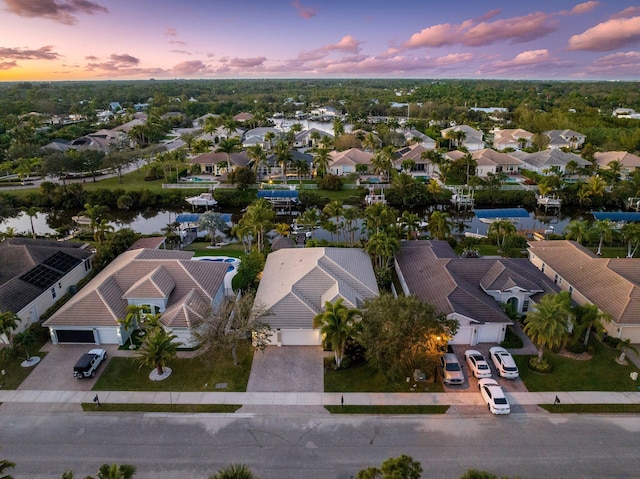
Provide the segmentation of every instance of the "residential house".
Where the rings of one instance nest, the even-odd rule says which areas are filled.
[[[307,153],[296,150],[291,150],[291,161],[286,166],[287,178],[296,178],[311,175],[314,169],[313,164],[314,157]],[[278,162],[278,158],[276,154],[270,154],[267,159],[267,167],[258,172],[260,177],[261,176],[267,173],[275,178],[280,177],[284,171],[282,165]]]
[[[259,144],[265,149],[271,149],[282,135],[282,131],[272,127],[260,127],[245,131],[242,144],[244,148]],[[272,134],[275,138],[272,140],[266,140],[267,134]]]
[[[573,300],[580,305],[593,304],[601,311],[608,314],[612,321],[603,325],[608,334],[616,338],[629,339],[634,343],[640,343],[640,259],[632,258],[605,258],[598,256],[574,241],[560,240],[533,241],[529,247],[529,259],[546,277],[551,279],[561,289],[570,293]]]
[[[127,316],[127,306],[140,306],[149,315],[160,314],[160,322],[166,330],[176,335],[178,341],[190,348],[196,344],[194,333],[201,321],[210,310],[221,304],[225,297],[224,279],[227,272],[227,265],[221,262],[191,261],[194,252],[153,249],[137,249],[124,252],[114,260],[43,324],[49,331],[53,343],[124,344],[131,334],[118,321]]]
[[[533,133],[531,133],[525,130],[519,128],[517,129],[495,129],[493,132],[493,148],[500,151],[510,148],[510,149],[519,150],[532,146]]]
[[[543,134],[549,136],[549,141],[548,148],[553,149],[567,148],[574,150],[582,148],[586,139],[586,136],[573,130],[568,129],[564,130],[551,130],[543,132]]]
[[[359,165],[363,165],[370,169],[371,165],[371,160],[374,155],[370,152],[355,148],[352,148],[341,152],[333,151],[329,154],[331,155],[330,173],[341,176],[356,172]]]
[[[483,133],[467,125],[459,125],[441,130],[442,138],[451,138],[452,145],[459,146],[464,146],[469,151],[475,151],[483,149],[486,147],[483,137]],[[464,133],[464,138],[460,141],[456,140],[454,135],[458,133],[459,132]]]
[[[572,161],[576,163],[579,168],[583,168],[592,165],[590,161],[584,159],[580,156],[573,153],[567,152],[557,149],[546,149],[530,154],[523,152],[517,152],[517,155],[511,154],[510,155],[518,158],[525,163],[522,168],[534,171],[541,174],[548,174],[551,170],[556,170],[560,173],[564,174],[567,166]]]
[[[436,148],[436,142],[432,138],[425,134],[415,129],[411,129],[404,132],[403,133],[408,143],[416,143],[421,145],[425,148],[431,150]]]
[[[640,157],[625,151],[611,151],[607,152],[598,152],[594,154],[594,162],[597,169],[603,168],[604,169],[608,169],[611,163],[615,161],[620,163],[620,171],[622,179],[626,179],[631,173],[640,167]]]
[[[491,149],[485,147],[485,149],[473,152],[472,156],[477,165],[476,170],[476,175],[479,177],[486,177],[489,173],[496,174],[502,172],[508,175],[513,175],[519,173],[520,168],[524,165],[524,162],[508,154]]]
[[[331,119],[337,117],[339,114],[337,110],[333,107],[329,106],[325,106],[321,107],[315,108],[311,110],[311,115],[317,117],[325,119]]]
[[[41,147],[40,149],[50,152],[64,152],[71,148],[71,141],[64,139],[55,139],[47,144]]]
[[[399,157],[394,162],[394,166],[397,170],[401,170],[403,162],[409,160],[414,162],[416,164],[411,171],[423,173],[430,175],[433,170],[433,166],[429,160],[423,157],[424,153],[430,150],[420,143],[417,143],[400,149],[396,152]]]
[[[313,318],[323,311],[326,301],[333,303],[341,297],[344,305],[350,308],[361,308],[366,299],[378,296],[378,287],[370,258],[363,250],[352,248],[315,248],[284,248],[269,254],[256,295],[255,304],[269,311],[269,315],[263,318],[275,332],[270,339],[272,345],[320,345],[322,341],[319,329],[313,327]]]
[[[325,137],[329,137],[333,140],[333,135],[325,131],[314,128],[303,130],[297,133],[293,145],[294,148],[310,148],[315,147],[319,145],[321,139]]]
[[[186,164],[199,164],[201,167],[201,172],[204,174],[208,174],[217,176],[240,167],[247,167],[251,161],[244,150],[238,153],[231,153],[229,154],[221,152],[211,152],[202,154],[186,160]]]
[[[41,316],[63,296],[68,293],[74,293],[77,283],[91,272],[93,252],[79,242],[63,242],[25,238],[10,238],[0,243],[0,311],[10,311],[17,314],[21,322],[16,332],[21,332],[29,325],[40,320]]]
[[[446,241],[407,241],[402,243],[400,253],[396,255],[395,267],[404,294],[415,296],[423,302],[433,305],[437,313],[459,321],[459,329],[451,343],[473,345],[480,343],[499,343],[504,340],[506,328],[513,323],[504,311],[502,304],[508,304],[520,314],[524,314],[546,293],[560,291],[557,287],[525,259],[491,258],[460,258]]]
[[[246,112],[242,112],[233,116],[233,120],[236,122],[241,124],[252,121],[254,119],[254,115],[250,113]]]

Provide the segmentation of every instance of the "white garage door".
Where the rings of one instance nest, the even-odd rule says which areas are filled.
[[[322,344],[321,338],[319,330],[313,330],[300,329],[296,330],[279,330],[282,345],[314,346]]]
[[[500,336],[502,325],[496,324],[483,324],[478,327],[478,343],[500,343]]]
[[[458,331],[454,337],[450,342],[450,344],[470,345],[474,343],[472,343],[472,336],[474,328],[472,327],[467,327],[461,326]]]
[[[97,330],[98,336],[98,340],[99,344],[119,344],[119,339],[117,334],[117,330],[114,328],[99,328]]]
[[[632,343],[640,343],[640,328],[634,327],[623,327],[620,333],[620,339],[630,339]]]

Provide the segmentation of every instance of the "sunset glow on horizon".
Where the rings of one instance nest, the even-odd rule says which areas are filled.
[[[277,0],[221,2],[202,0],[134,0],[0,0],[0,81],[57,81],[66,80],[276,78],[435,78],[589,80],[638,80],[640,76],[640,6],[628,0],[588,1],[545,0],[533,2],[459,0],[456,4],[399,0],[376,5],[360,0]]]

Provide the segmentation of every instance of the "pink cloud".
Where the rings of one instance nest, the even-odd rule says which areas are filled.
[[[522,43],[544,36],[556,30],[559,22],[550,15],[541,12],[537,12],[523,16],[489,22],[483,18],[493,18],[497,12],[493,10],[479,20],[468,20],[458,24],[439,24],[424,29],[412,35],[409,40],[404,43],[404,48],[440,47],[460,44],[473,47],[488,45],[503,41],[509,41],[513,43]]]
[[[53,51],[53,46],[45,46],[38,49],[26,49],[14,48],[0,47],[0,59],[23,60],[56,60],[60,55]]]
[[[208,73],[209,71],[208,66],[198,59],[193,61],[187,61],[179,63],[174,66],[171,71],[176,74],[181,75],[194,75],[200,73]]]
[[[53,20],[60,23],[71,25],[77,22],[76,14],[84,14],[93,15],[97,13],[109,13],[107,8],[88,0],[4,0],[7,6],[8,11],[22,17],[33,18],[45,18]]]
[[[173,27],[165,27],[163,34],[166,37],[173,37],[177,36],[177,29]]]
[[[619,18],[608,20],[593,27],[588,29],[581,34],[571,36],[568,45],[569,50],[604,51],[609,51],[640,42],[640,16],[625,19]]]
[[[141,63],[139,59],[128,54],[113,54],[109,56],[107,61],[100,61],[94,56],[85,57],[90,61],[85,65],[85,70],[97,72],[98,74],[108,76],[129,76],[158,75],[166,73],[166,70],[159,68],[141,68],[137,66]]]
[[[588,13],[590,12],[600,5],[600,1],[586,1],[588,2],[581,3],[573,7],[568,13],[570,15],[576,15]]]
[[[139,59],[128,54],[120,54],[122,55],[115,54],[111,54],[110,57],[112,61],[120,65],[136,65],[140,63]]]
[[[0,62],[0,70],[9,70],[18,66],[17,62],[13,61],[9,61],[11,62]]]
[[[317,14],[317,10],[313,8],[307,7],[302,6],[299,0],[293,0],[291,3],[296,9],[299,15],[304,18],[308,19],[313,17]]]
[[[586,73],[593,75],[611,75],[618,77],[631,74],[636,75],[640,75],[640,52],[636,51],[631,51],[627,52],[619,52],[601,57],[595,61],[586,69]]]
[[[610,17],[611,19],[622,18],[627,18],[636,16],[640,15],[640,6],[632,6],[634,7],[629,7],[615,14]]]
[[[511,60],[497,61],[483,64],[479,71],[482,73],[502,74],[507,73],[511,74],[523,70],[537,74],[543,65],[546,69],[550,66],[558,68],[566,68],[573,65],[573,63],[563,59],[553,57],[547,49],[525,51],[518,54]]]
[[[232,58],[227,60],[227,66],[231,68],[244,69],[253,69],[263,67],[267,59],[266,57],[255,57],[251,58]]]

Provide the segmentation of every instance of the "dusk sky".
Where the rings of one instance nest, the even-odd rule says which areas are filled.
[[[637,1],[615,0],[578,2],[562,0],[511,1],[471,0],[439,1],[303,0],[0,0],[0,81],[210,78],[422,78],[624,80],[640,80],[640,6]]]

